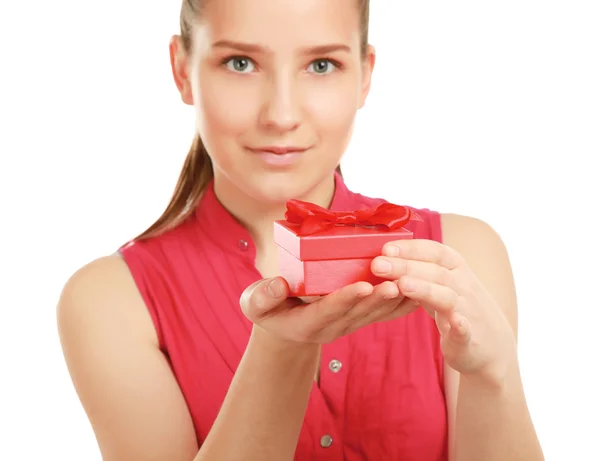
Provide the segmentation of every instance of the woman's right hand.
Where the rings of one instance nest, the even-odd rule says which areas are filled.
[[[363,281],[353,284],[308,303],[298,298],[290,298],[289,286],[282,276],[258,281],[247,288],[241,296],[240,305],[246,317],[259,327],[282,340],[301,343],[326,344],[372,323],[391,320],[407,314],[418,308],[417,303],[401,295],[397,284],[391,281],[386,281],[376,286]]]

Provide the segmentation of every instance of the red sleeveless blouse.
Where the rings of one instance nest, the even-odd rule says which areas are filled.
[[[211,184],[203,196],[193,216],[174,230],[151,239],[126,245],[120,250],[133,276],[155,325],[161,349],[169,361],[191,413],[199,445],[205,439],[216,417],[247,344],[252,326],[239,308],[239,299],[243,290],[261,277],[254,265],[255,248],[248,232],[226,210],[217,199]],[[314,384],[297,447],[295,461],[360,461],[389,460],[416,461],[447,461],[447,419],[443,380],[443,364],[438,331],[432,319],[421,309],[407,316],[390,322],[371,325],[323,347],[319,384]],[[336,173],[336,188],[331,209],[342,211],[374,206],[384,202],[351,192]],[[440,215],[436,212],[419,208],[423,221],[406,225],[418,238],[441,240]]]

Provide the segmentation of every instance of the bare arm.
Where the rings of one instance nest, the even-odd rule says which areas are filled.
[[[461,376],[455,371],[446,366],[446,390],[448,399],[451,448],[450,453],[452,461],[506,461],[542,461],[544,457],[529,413],[520,376],[518,362],[515,355],[512,368],[502,383],[491,385],[469,377]],[[514,283],[508,256],[505,247],[497,234],[483,222],[459,215],[443,215],[442,220],[444,243],[461,253],[473,271],[502,308],[517,338],[517,303]]]
[[[265,460],[284,460],[293,458],[318,359],[317,346],[297,347],[275,341],[259,331],[254,332],[219,416],[200,452],[189,412],[179,388],[166,360],[159,349],[153,325],[126,265],[119,256],[110,256],[96,261],[78,271],[65,286],[58,307],[58,326],[65,358],[76,390],[91,423],[105,461],[120,461]]]
[[[275,343],[256,327],[244,356],[219,414],[211,431],[196,460],[201,461],[217,460],[221,461],[256,460],[267,461],[292,460],[294,455],[307,404],[318,363],[318,346],[308,345],[301,348]]]
[[[76,272],[64,287],[58,308],[58,327],[65,358],[76,390],[93,428],[104,460],[109,461],[137,461],[156,460],[191,461],[198,451],[192,423],[186,404],[166,360],[158,347],[154,326],[125,264],[119,256],[110,256],[96,261]]]

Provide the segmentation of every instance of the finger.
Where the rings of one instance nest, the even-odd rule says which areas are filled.
[[[398,257],[411,260],[418,260],[433,263],[446,268],[452,270],[458,267],[462,264],[462,258],[458,252],[451,248],[437,241],[425,239],[408,239],[406,240],[400,240],[386,243],[381,251],[383,255],[391,257]]]
[[[396,319],[407,315],[413,312],[419,308],[419,303],[416,301],[409,298],[403,297],[399,297],[400,300],[388,313],[380,312],[380,315],[370,321],[370,323],[378,322],[378,323],[391,321]]]
[[[360,282],[358,283],[346,286],[332,293],[307,304],[298,298],[292,298],[298,303],[294,306],[285,305],[288,300],[280,304],[281,308],[276,308],[271,312],[278,313],[287,308],[287,317],[291,325],[295,328],[297,341],[302,342],[311,341],[327,328],[339,321],[350,308],[373,292],[373,286],[366,282]]]
[[[350,322],[344,325],[343,335],[353,333],[353,332],[378,321],[382,318],[391,314],[400,304],[403,298],[399,298],[386,301],[379,305],[374,307],[369,311],[364,313],[362,317],[357,317]]]
[[[369,296],[355,304],[337,323],[336,329],[341,337],[349,334],[373,322],[377,318],[390,312],[402,301],[398,286],[392,282],[385,282],[375,287],[373,293]]]
[[[308,304],[309,304],[318,300],[322,298],[324,296],[306,296],[302,297],[298,297],[303,303]]]
[[[419,302],[425,309],[442,314],[448,314],[455,310],[460,300],[460,298],[456,291],[448,287],[429,282],[424,280],[407,276],[402,276],[398,282],[400,290],[403,295]]]
[[[371,269],[374,275],[392,280],[397,280],[404,276],[421,279],[433,283],[446,286],[455,290],[457,290],[452,271],[435,263],[393,257],[379,256],[374,258],[371,265]]]
[[[450,318],[449,314],[438,313],[434,311],[430,314],[434,319],[441,336],[444,337],[449,333],[451,329]]]
[[[254,320],[264,318],[271,311],[282,303],[294,304],[294,300],[287,298],[289,294],[289,287],[286,281],[281,277],[276,277],[271,279],[265,279],[257,281],[245,289],[240,298],[240,305],[244,313],[249,319]]]
[[[470,340],[471,336],[471,328],[470,324],[466,318],[460,314],[455,311],[450,317],[449,325],[450,327],[447,336],[454,341],[462,344],[466,343]]]
[[[325,325],[342,317],[358,303],[363,299],[369,296],[374,292],[374,286],[366,282],[359,282],[344,287],[303,307],[308,312],[316,318],[319,324]]]
[[[351,309],[348,310],[344,317],[344,320],[351,324],[366,317],[382,306],[392,301],[392,303],[400,301],[396,298],[400,295],[399,287],[394,282],[387,281],[380,284],[375,287],[372,294],[354,305]]]

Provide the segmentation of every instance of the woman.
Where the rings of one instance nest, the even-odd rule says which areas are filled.
[[[297,198],[342,211],[383,203],[347,190],[337,166],[347,146],[357,111],[368,95],[375,58],[374,49],[368,45],[368,0],[279,0],[183,0],[181,35],[172,39],[170,48],[173,76],[184,103],[195,106],[198,132],[168,210],[148,231],[113,255],[95,261],[75,273],[65,286],[58,310],[60,338],[73,381],[96,435],[105,461],[274,460],[372,460],[533,461],[543,459],[522,390],[516,349],[517,317],[515,292],[508,258],[501,240],[487,224],[469,217],[419,210],[422,221],[410,224],[415,240],[388,243],[371,265],[374,273],[388,280],[376,287],[360,282],[318,299],[301,301],[288,296],[288,285],[278,275],[272,229],[274,219],[282,219],[287,199]]]

